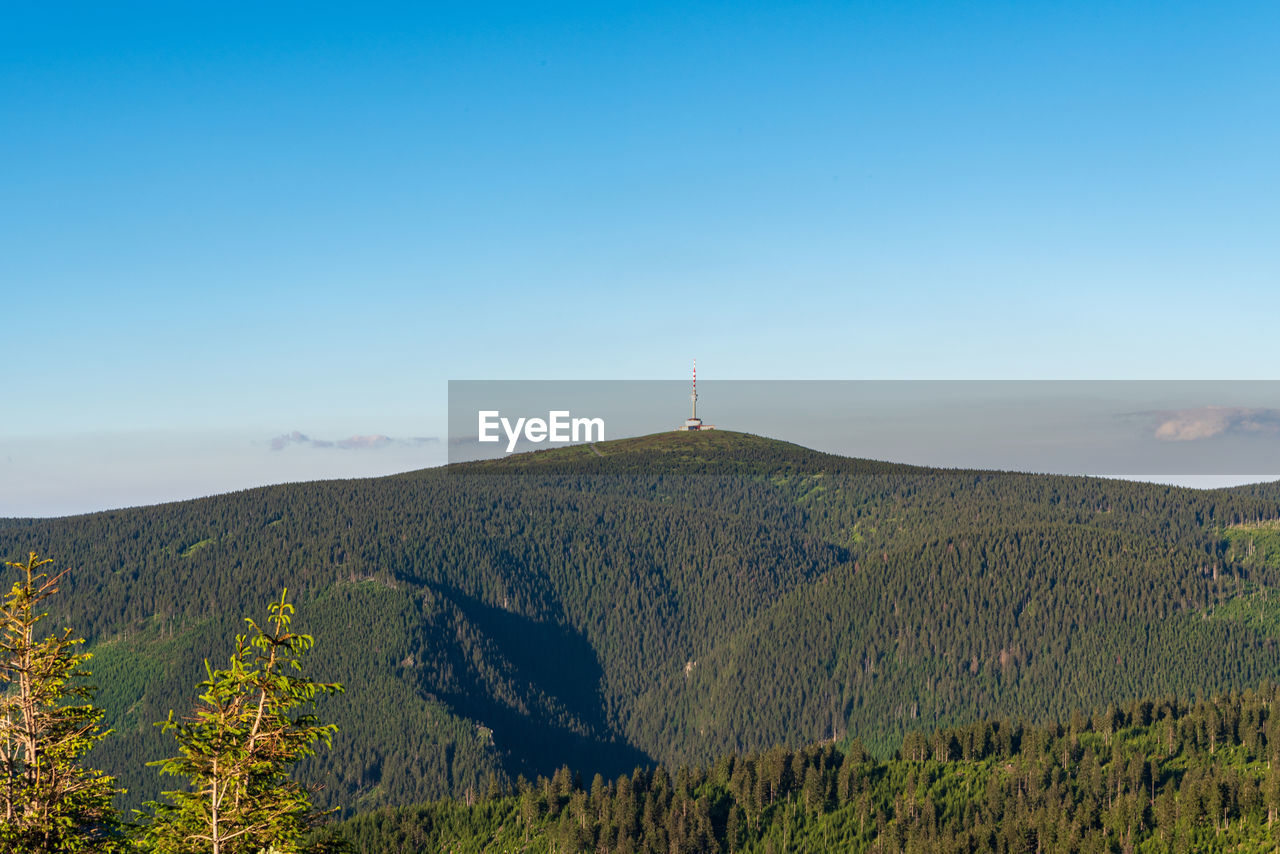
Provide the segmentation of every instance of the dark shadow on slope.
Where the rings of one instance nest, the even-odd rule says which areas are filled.
[[[549,776],[558,768],[565,765],[589,778],[597,772],[609,778],[630,773],[635,767],[655,764],[653,759],[611,730],[606,721],[600,689],[603,672],[593,648],[583,635],[568,627],[536,620],[487,604],[454,590],[435,588],[454,603],[469,623],[495,645],[516,680],[532,689],[524,698],[530,710],[526,715],[490,693],[479,681],[469,690],[441,697],[458,713],[491,727],[497,747],[503,751],[505,768],[513,778],[520,773],[530,779],[539,774]],[[470,669],[467,662],[455,661],[460,672]]]

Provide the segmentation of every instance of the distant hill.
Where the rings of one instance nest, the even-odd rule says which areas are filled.
[[[0,553],[17,557],[33,549],[73,568],[59,616],[90,639],[99,697],[118,733],[100,747],[97,760],[122,778],[134,803],[157,792],[161,781],[139,764],[171,749],[153,723],[189,703],[204,658],[226,658],[235,632],[286,585],[298,596],[297,627],[316,636],[315,675],[347,685],[322,711],[342,728],[334,746],[303,770],[327,783],[321,800],[353,808],[484,790],[488,778],[545,775],[562,764],[612,777],[641,763],[710,762],[721,754],[859,735],[874,752],[888,753],[905,732],[1013,713],[1039,721],[1142,696],[1200,696],[1280,678],[1276,633],[1280,626],[1280,486],[1207,491],[1089,478],[928,469],[833,456],[761,437],[720,431],[647,436],[373,479],[281,485],[184,502],[59,519],[0,521]]]

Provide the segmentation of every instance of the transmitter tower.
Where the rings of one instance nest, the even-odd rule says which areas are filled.
[[[696,358],[693,364],[691,401],[691,415],[682,426],[676,428],[676,431],[696,431],[711,430],[715,429],[714,425],[709,425],[705,424],[698,418],[697,411],[697,403],[698,397],[696,385]]]

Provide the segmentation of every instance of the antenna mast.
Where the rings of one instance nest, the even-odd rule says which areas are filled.
[[[693,378],[691,399],[692,401],[692,413],[691,418],[695,420],[697,419],[696,408],[697,401],[696,380],[696,357],[693,362],[693,367],[692,380]]]
[[[701,422],[697,415],[697,403],[696,368],[696,358],[693,363],[692,380],[691,407],[691,415],[682,426],[676,428],[677,431],[694,431],[711,430],[715,429],[714,425],[706,425]]]

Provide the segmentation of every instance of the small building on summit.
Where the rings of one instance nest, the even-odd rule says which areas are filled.
[[[692,406],[691,417],[685,421],[682,426],[675,428],[677,432],[684,431],[703,431],[716,429],[714,425],[704,424],[697,416],[696,366],[696,358],[693,367],[693,384],[691,398]]]

